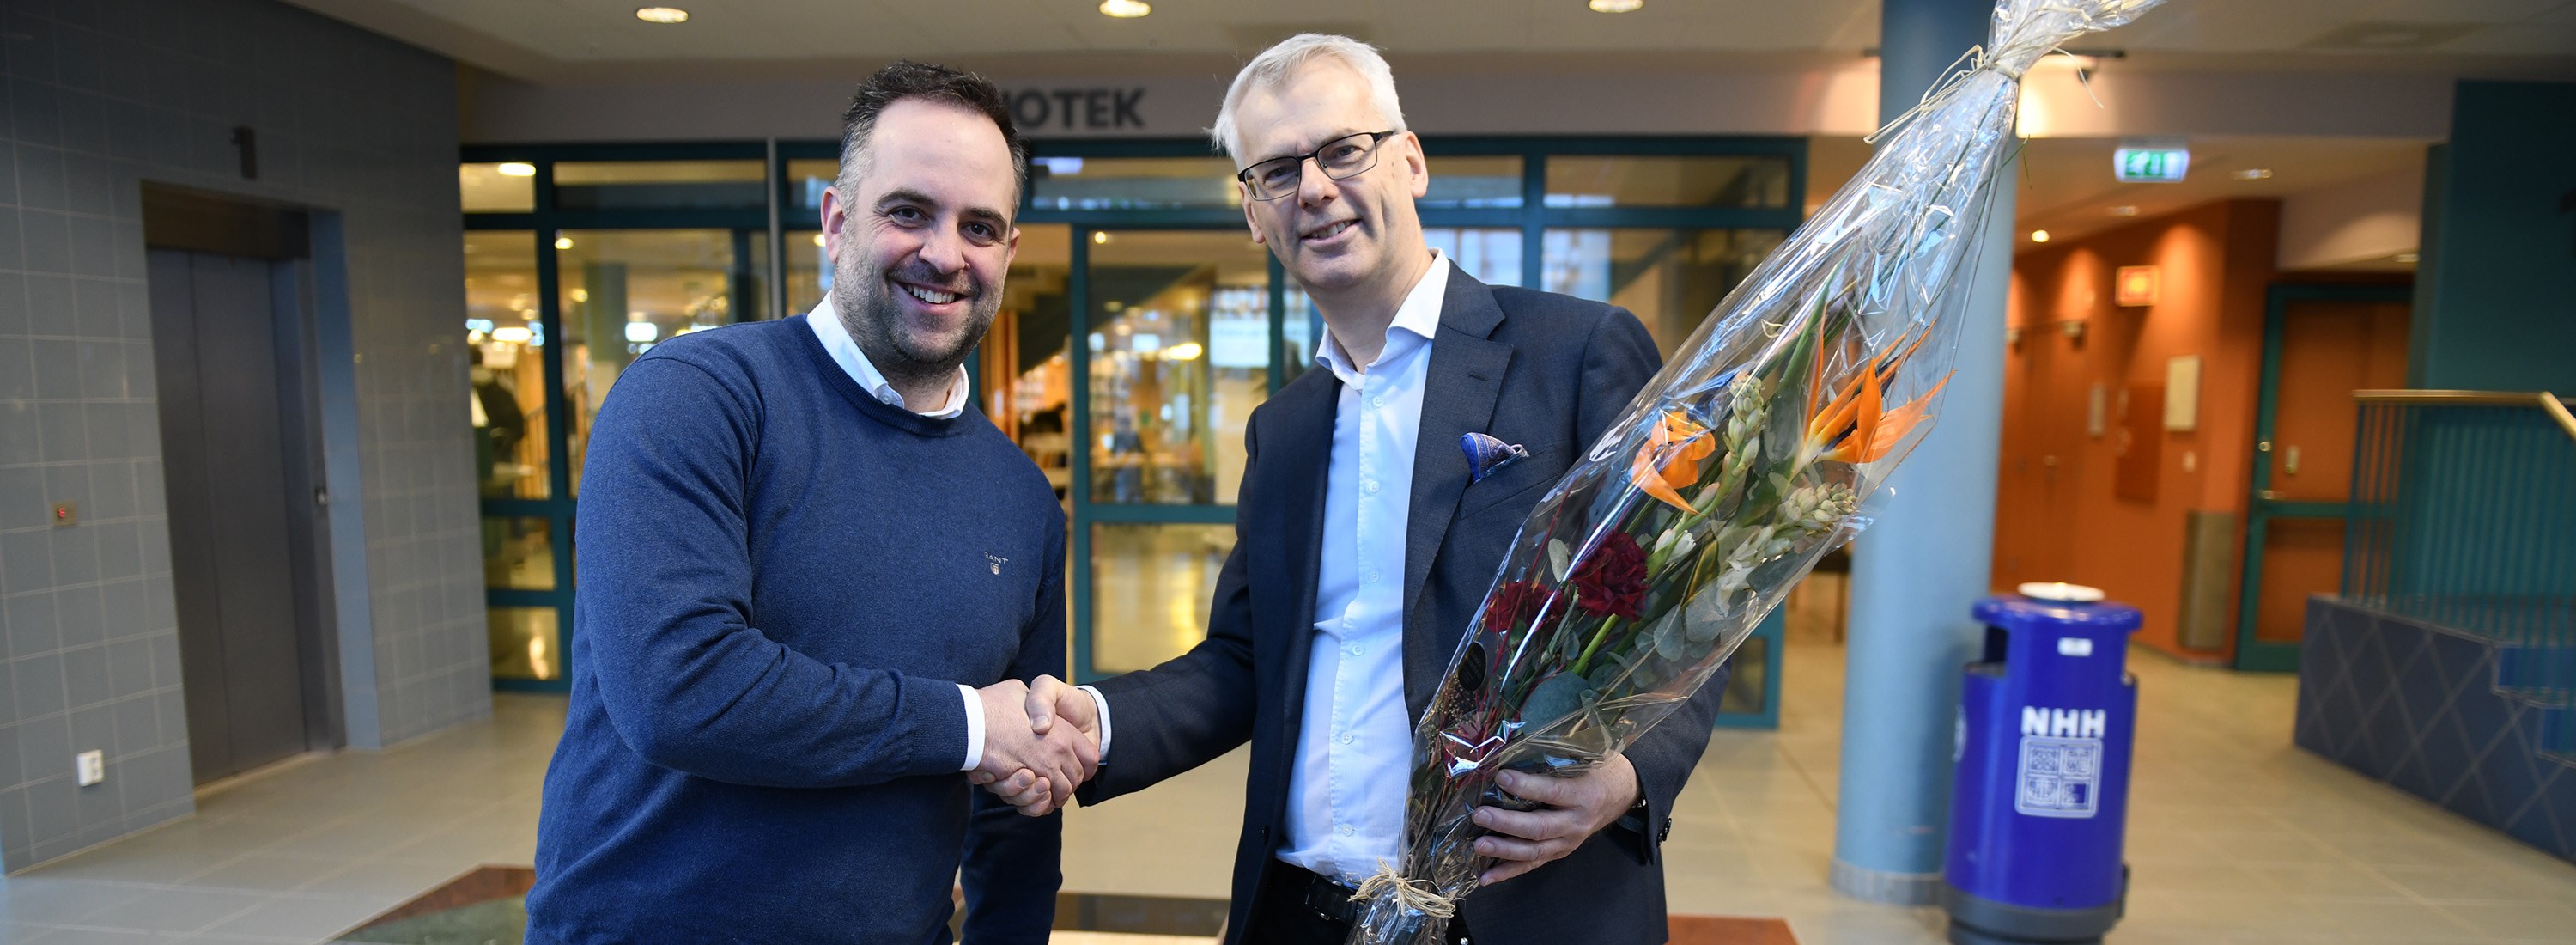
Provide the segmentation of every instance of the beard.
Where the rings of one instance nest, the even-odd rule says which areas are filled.
[[[892,280],[899,278],[926,285],[953,286],[955,277],[942,277],[924,267],[907,264],[885,269],[872,268],[851,252],[844,262],[836,262],[832,300],[845,329],[880,372],[899,386],[935,383],[955,371],[986,334],[1001,305],[1001,296],[969,273],[965,276],[969,293],[966,320],[952,333],[932,332],[909,324]]]

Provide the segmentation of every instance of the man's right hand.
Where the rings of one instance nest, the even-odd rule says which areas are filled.
[[[1080,783],[1096,771],[1099,757],[1094,721],[1087,726],[1081,720],[1092,715],[1087,697],[1049,677],[1041,677],[1039,691],[1053,696],[1053,687],[1062,687],[1084,702],[1081,715],[1059,724],[1051,705],[1035,700],[1031,687],[1017,680],[1008,680],[977,690],[983,704],[986,734],[981,764],[969,779],[995,793],[1027,816],[1041,816],[1064,806]]]

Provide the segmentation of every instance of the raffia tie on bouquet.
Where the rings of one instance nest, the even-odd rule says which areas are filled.
[[[1404,909],[1435,919],[1449,919],[1456,915],[1456,900],[1439,895],[1430,879],[1405,879],[1391,864],[1381,861],[1376,872],[1361,883],[1350,899],[1363,903],[1384,896],[1390,897]]]

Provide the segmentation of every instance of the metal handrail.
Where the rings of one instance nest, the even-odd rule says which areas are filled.
[[[2404,402],[2507,406],[2530,404],[2537,406],[2548,415],[2572,438],[2576,438],[2576,413],[2571,413],[2570,406],[2576,399],[2548,391],[2530,392],[2507,392],[2459,390],[2368,389],[2353,391],[2356,401],[2400,403]]]

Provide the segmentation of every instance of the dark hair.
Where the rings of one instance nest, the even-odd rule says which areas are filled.
[[[877,71],[857,90],[845,112],[840,160],[841,178],[849,178],[853,158],[861,155],[881,113],[895,102],[916,99],[953,105],[979,112],[994,122],[1002,134],[1014,168],[1014,206],[1026,187],[1026,152],[1002,93],[992,82],[979,75],[943,66],[906,60],[896,62]]]

